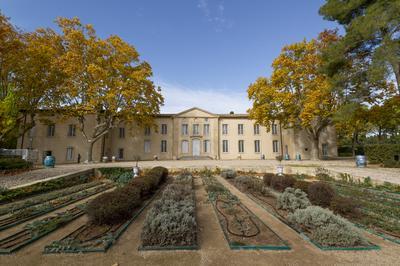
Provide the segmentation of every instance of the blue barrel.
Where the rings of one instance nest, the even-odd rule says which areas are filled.
[[[367,160],[365,155],[358,155],[354,158],[356,158],[356,166],[360,168],[368,166],[367,165]]]
[[[44,160],[44,166],[47,168],[54,168],[55,164],[55,157],[53,156],[46,156]]]

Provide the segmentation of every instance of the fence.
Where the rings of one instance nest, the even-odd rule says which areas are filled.
[[[19,156],[23,159],[27,161],[36,162],[38,161],[38,150],[24,149],[0,149],[0,155],[3,156]]]

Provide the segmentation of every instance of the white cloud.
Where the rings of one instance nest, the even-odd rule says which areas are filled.
[[[216,32],[220,32],[224,29],[228,29],[232,27],[233,25],[233,21],[226,18],[224,13],[225,9],[223,2],[219,2],[219,3],[210,7],[208,3],[208,0],[199,0],[197,7],[201,10],[207,21],[213,25]]]
[[[177,113],[193,107],[198,107],[214,113],[228,113],[233,110],[236,113],[245,113],[250,106],[250,101],[248,100],[246,91],[240,92],[233,92],[225,90],[212,89],[210,88],[204,89],[193,88],[161,81],[155,83],[162,88],[162,93],[165,99],[165,104],[161,109],[161,113]]]

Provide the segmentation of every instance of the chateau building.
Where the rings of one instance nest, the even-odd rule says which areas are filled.
[[[155,119],[156,127],[148,127],[144,128],[137,125],[119,125],[95,143],[93,150],[93,160],[99,161],[106,155],[110,160],[114,155],[116,160],[127,161],[139,159],[144,160],[155,160],[195,159],[200,158],[227,160],[232,159],[274,159],[278,156],[283,155],[288,159],[294,159],[299,155],[304,159],[309,159],[311,147],[308,137],[304,131],[292,129],[283,129],[281,133],[279,124],[273,124],[269,133],[264,127],[254,123],[246,114],[214,114],[196,107],[176,114],[160,114]],[[57,163],[76,163],[79,155],[82,163],[87,157],[87,142],[78,130],[76,121],[71,119],[53,124],[38,122],[34,129],[26,136],[23,144],[24,148],[38,149],[39,156],[54,155]],[[325,157],[337,157],[336,133],[333,127],[329,127],[321,133],[320,144],[320,154]],[[85,127],[91,127],[90,123]],[[21,146],[21,138],[18,145]]]

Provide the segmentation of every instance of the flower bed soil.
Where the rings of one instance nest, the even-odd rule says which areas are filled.
[[[44,218],[26,225],[23,229],[5,238],[0,240],[0,254],[8,254],[14,252],[19,249],[35,241],[61,227],[84,214],[84,211],[83,211],[85,204],[66,210],[65,212],[57,213],[56,215]]]
[[[250,188],[246,188],[242,186],[237,184],[232,179],[227,181],[234,186],[243,193],[247,195],[251,199],[264,209],[281,221],[287,225],[302,236],[302,238],[308,241],[318,248],[322,250],[369,250],[380,249],[380,247],[372,244],[364,246],[346,247],[341,247],[323,246],[309,238],[311,233],[296,227],[290,223],[288,221],[286,218],[288,214],[288,211],[279,209],[276,208],[277,204],[277,199],[275,195],[271,194],[265,195],[257,191],[255,191]],[[277,194],[278,192],[273,191]]]
[[[249,249],[282,250],[289,250],[290,248],[287,243],[283,240],[270,228],[265,224],[239,201],[232,201],[232,196],[227,196],[223,194],[217,195],[216,197],[209,195],[209,199],[213,206],[221,227],[228,242],[231,249]]]
[[[101,184],[101,185],[81,191],[46,202],[35,206],[22,209],[14,213],[7,215],[0,220],[0,230],[3,230],[19,224],[28,220],[32,219],[36,217],[50,212],[63,207],[91,196],[97,194],[114,187],[112,183]]]
[[[54,242],[49,245],[45,246],[43,253],[49,254],[54,253],[77,253],[100,252],[106,252],[117,240],[127,228],[161,192],[166,185],[165,184],[157,190],[157,192],[143,200],[142,205],[136,209],[129,220],[113,225],[95,225],[89,221],[71,233],[60,240]]]

